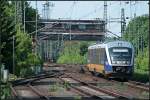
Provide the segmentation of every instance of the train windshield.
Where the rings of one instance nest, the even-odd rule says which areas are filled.
[[[109,51],[112,64],[130,64],[131,62],[132,53],[132,49],[130,48],[118,47],[120,48],[112,47],[114,48],[110,48]]]

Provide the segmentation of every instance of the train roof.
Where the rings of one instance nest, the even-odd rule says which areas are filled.
[[[116,46],[116,44],[120,44],[124,46],[125,47],[133,48],[132,44],[129,42],[127,41],[117,40],[115,41],[107,42],[94,44],[94,45],[89,46],[88,49],[102,48],[105,48],[107,45],[108,48]]]

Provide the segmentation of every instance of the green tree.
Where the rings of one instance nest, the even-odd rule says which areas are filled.
[[[29,3],[30,2],[24,1],[22,1],[21,2],[21,6],[22,10],[21,8],[22,14],[22,24],[24,24],[24,12],[23,14],[24,10],[25,7],[25,19],[26,23],[25,21],[25,27],[27,34],[30,33],[34,32],[35,31],[36,21],[35,23],[36,19],[36,9],[35,9],[32,7],[31,6]],[[11,15],[15,17],[15,2],[17,1],[11,1],[10,5],[9,3],[9,8],[10,8],[12,9],[8,9],[6,10],[10,12],[9,15]],[[37,19],[41,18],[40,17],[38,13],[37,15]],[[40,26],[42,25],[38,23],[38,28],[42,27]],[[25,4],[24,6],[24,2],[25,2]],[[23,27],[22,28],[23,30]]]
[[[148,44],[149,40],[149,15],[141,15],[143,16],[139,16],[131,20],[127,26],[125,33],[123,36],[124,39],[130,41],[133,45],[135,49],[136,58],[135,59],[136,68],[143,70],[148,70],[149,64],[149,52],[148,48],[149,48]]]
[[[15,29],[15,25],[13,17],[10,16],[8,10],[9,9],[8,6],[9,5],[8,1],[4,1],[4,0],[0,2],[0,26],[1,24],[0,31],[0,41],[1,39],[0,48],[0,52],[1,50],[0,56],[1,62],[4,63],[7,69],[10,69],[10,72],[12,72],[12,67],[13,63],[12,65],[13,61],[12,63],[13,59],[12,61],[13,44],[13,38],[12,38],[16,33]]]
[[[23,27],[22,28],[22,23],[17,23],[16,26],[14,21],[15,13],[15,2],[2,1],[0,4],[0,21],[0,25],[3,25],[0,28],[0,37],[1,41],[0,46],[1,53],[0,54],[0,58],[3,64],[4,63],[6,67],[7,68],[8,68],[10,72],[12,72],[13,58],[12,59],[13,45],[13,39],[12,37],[14,34],[15,38],[15,70],[17,75],[20,75],[20,71],[23,69],[28,69],[33,65],[37,65],[41,64],[41,60],[39,58],[36,54],[32,53],[32,41],[30,37],[27,33],[23,33],[22,31]],[[33,14],[31,12],[28,16],[28,18],[33,17],[35,17],[31,15]],[[30,11],[31,9],[32,8],[27,9]],[[27,30],[31,30],[29,29],[27,28]],[[33,60],[34,58],[34,62]],[[35,16],[35,13],[34,14]]]
[[[26,27],[26,31],[27,33],[31,33],[35,31],[36,23],[35,24],[36,18],[36,9],[32,8],[27,1],[26,3],[25,1],[25,8],[26,6],[25,11],[25,19],[26,21],[30,21],[31,22],[27,22],[25,23]],[[39,13],[37,16],[37,19],[39,19],[40,15],[39,17]],[[38,27],[40,27],[40,25],[38,22]]]
[[[124,39],[129,41],[134,45],[136,54],[138,54],[139,50],[142,51],[143,51],[144,48],[148,46],[149,36],[149,15],[142,15],[144,16],[139,16],[131,20],[127,26],[125,33],[124,35],[123,33],[123,37]]]
[[[135,61],[137,68],[138,69],[139,69],[143,70],[148,71],[149,67],[149,54],[148,47],[146,48],[144,48],[144,54],[141,53],[141,50],[140,52],[137,56],[135,60]]]
[[[86,58],[87,54],[87,50],[88,42],[84,42],[70,41],[72,42],[68,41],[70,42],[65,42],[63,51],[61,52],[57,61],[59,63],[63,63],[78,64],[85,64],[87,59]]]
[[[21,70],[25,70],[25,75],[26,73],[26,72],[34,66],[35,67],[36,65],[40,65],[41,64],[41,60],[40,59],[36,54],[32,52],[32,41],[29,35],[25,33],[21,32],[19,28],[20,27],[18,24],[17,29],[18,29],[17,32],[16,36],[16,40],[18,43],[16,50],[16,63],[17,61],[16,65],[17,63],[16,69],[16,73],[17,75],[21,75]]]

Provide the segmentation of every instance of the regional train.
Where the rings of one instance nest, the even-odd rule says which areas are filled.
[[[115,78],[128,79],[132,76],[134,64],[134,50],[133,45],[129,42],[125,41],[121,41],[117,40],[118,41],[114,41],[100,44],[95,44],[88,47],[88,61],[87,67],[89,71],[93,74],[97,73],[103,75],[108,78]]]

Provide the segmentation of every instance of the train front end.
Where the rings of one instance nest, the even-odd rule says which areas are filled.
[[[105,74],[108,74],[109,76],[121,78],[130,78],[132,76],[134,64],[134,50],[132,45],[131,44],[131,43],[123,41],[114,41],[116,42],[111,42],[107,44],[106,51],[107,57],[107,61],[105,61]]]

